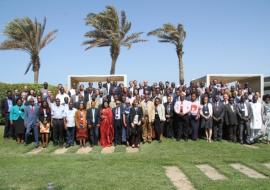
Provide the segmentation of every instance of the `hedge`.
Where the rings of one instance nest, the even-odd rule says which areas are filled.
[[[24,91],[24,87],[27,86],[29,91],[30,90],[32,89],[35,90],[37,93],[43,86],[43,84],[38,84],[22,83],[16,84],[0,83],[0,97],[1,103],[6,96],[6,94],[8,90],[12,91],[17,90],[20,92]],[[57,87],[52,85],[49,85],[49,90],[55,95],[57,91]],[[4,123],[4,119],[0,113],[0,125]]]

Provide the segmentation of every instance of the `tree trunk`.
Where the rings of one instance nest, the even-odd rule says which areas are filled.
[[[182,55],[183,55],[182,49],[177,49],[178,62],[179,66],[179,84],[183,83],[184,81],[184,67],[182,59]]]
[[[120,47],[116,45],[112,45],[111,48],[111,60],[112,58],[111,66],[110,75],[114,75],[115,74],[116,62],[119,55]]]
[[[33,54],[31,58],[32,60],[33,66],[32,68],[34,69],[32,69],[34,73],[34,83],[38,83],[39,77],[40,62],[39,55],[35,54]]]
[[[39,70],[35,70],[37,71],[34,71],[34,83],[37,84],[39,79]]]
[[[111,66],[110,75],[114,75],[115,73],[116,62],[117,58],[113,58],[112,56],[112,61]]]

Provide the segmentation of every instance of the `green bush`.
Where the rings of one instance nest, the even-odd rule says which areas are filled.
[[[20,92],[24,91],[24,87],[27,86],[29,91],[30,90],[32,89],[35,90],[37,93],[43,86],[43,84],[32,84],[24,83],[16,84],[0,83],[0,99],[2,103],[3,98],[5,98],[8,90],[12,91],[17,90]],[[55,95],[57,93],[57,89],[56,86],[49,85],[49,90]],[[4,119],[0,113],[0,124],[2,124],[4,123]]]

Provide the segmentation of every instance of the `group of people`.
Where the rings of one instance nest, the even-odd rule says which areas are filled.
[[[138,84],[136,80],[130,81],[128,88],[108,78],[105,83],[99,82],[96,88],[91,81],[85,89],[84,84],[73,84],[72,89],[67,90],[59,83],[56,97],[48,90],[48,82],[43,83],[43,88],[36,92],[26,86],[22,93],[17,90],[7,92],[7,96],[2,100],[1,109],[5,121],[4,138],[15,138],[18,144],[29,145],[32,136],[36,147],[42,146],[46,148],[50,140],[55,145],[69,147],[77,143],[84,148],[89,140],[90,146],[100,145],[104,147],[124,144],[133,148],[140,147],[140,143],[151,143],[154,139],[161,143],[163,138],[167,138],[187,141],[191,139],[195,141],[199,138],[204,138],[209,142],[225,139],[234,142],[250,144],[263,137],[270,143],[270,94],[261,97],[259,92],[255,92],[250,88],[248,83],[242,84],[236,83],[230,87],[214,79],[207,88],[203,82],[197,84],[191,82],[189,86],[182,81],[177,87],[174,82],[164,82],[154,83],[151,87],[146,80]]]

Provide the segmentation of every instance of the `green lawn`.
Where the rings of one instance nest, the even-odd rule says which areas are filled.
[[[46,189],[48,183],[52,182],[57,189],[68,189],[72,190],[85,189],[121,189],[125,190],[130,189],[147,190],[145,189],[157,190],[176,189],[165,174],[163,166],[176,165],[187,175],[196,189],[205,189],[209,190],[214,189],[242,190],[251,189],[270,189],[270,170],[264,167],[262,163],[270,162],[270,146],[265,144],[258,144],[259,149],[253,149],[224,141],[210,144],[202,140],[195,142],[178,142],[171,140],[165,140],[160,144],[156,142],[144,145],[140,148],[140,152],[131,154],[127,154],[122,146],[116,148],[114,153],[109,155],[101,155],[101,147],[95,147],[93,151],[86,155],[80,155],[74,154],[79,147],[72,147],[68,152],[63,155],[53,155],[54,147],[50,145],[47,150],[37,155],[26,155],[25,153],[32,149],[33,145],[26,146],[18,145],[13,140],[2,140],[3,127],[0,127],[0,189]],[[261,179],[257,180],[251,179],[231,168],[228,164],[236,162],[240,162],[254,169],[267,176],[267,179]],[[194,164],[207,163],[214,167],[228,178],[228,180],[218,182],[209,180]]]

